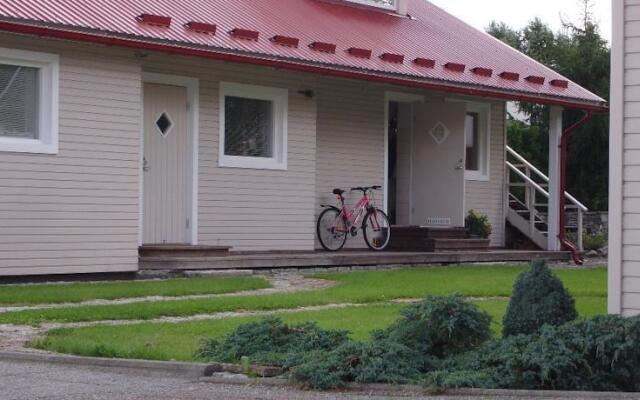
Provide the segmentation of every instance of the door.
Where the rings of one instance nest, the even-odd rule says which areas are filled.
[[[415,104],[412,181],[412,224],[423,226],[446,226],[459,227],[464,226],[464,164],[465,140],[464,135],[466,108],[465,103],[445,102],[434,102],[430,103]]]
[[[190,238],[190,199],[192,164],[191,165],[192,149],[190,135],[187,87],[150,83],[144,83],[144,122],[143,195],[143,244],[181,244],[188,243]]]

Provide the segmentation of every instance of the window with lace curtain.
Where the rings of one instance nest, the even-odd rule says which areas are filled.
[[[287,113],[288,91],[283,89],[224,82],[220,86],[220,144],[219,165],[225,167],[268,169],[286,169],[287,127]]]
[[[13,152],[25,152],[53,154],[57,152],[57,109],[58,59],[56,55],[9,49],[0,49],[0,151]]]

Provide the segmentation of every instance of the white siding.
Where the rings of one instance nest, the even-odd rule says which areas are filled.
[[[309,75],[280,71],[272,69],[183,57],[167,57],[161,54],[152,54],[143,61],[143,71],[187,76],[199,79],[200,89],[199,176],[199,230],[198,234],[199,244],[232,246],[234,251],[271,250],[312,250],[314,245],[316,111],[316,101],[297,92],[315,88],[315,79]],[[218,167],[219,123],[219,82],[233,82],[289,89],[288,152],[288,170],[265,170]]]
[[[127,271],[137,270],[139,125],[140,105],[140,68],[122,51],[111,50],[104,52],[90,46],[73,46],[60,42],[44,42],[17,36],[0,35],[0,46],[60,54],[59,155],[24,154],[0,152],[0,275],[54,274],[59,273]]]
[[[396,87],[295,73],[266,68],[154,53],[143,54],[128,50],[6,35],[0,35],[0,46],[51,52],[61,55],[60,110],[60,151],[59,155],[0,154],[0,275],[126,271],[137,270],[137,249],[139,237],[142,71],[180,75],[199,79],[200,94],[199,107],[198,240],[200,244],[232,246],[234,250],[311,250],[315,244],[315,218],[320,204],[333,203],[332,188],[384,184],[385,144],[385,91],[400,91]],[[288,146],[288,169],[283,171],[218,167],[219,113],[219,83],[223,81],[287,88],[289,93]],[[492,174],[490,183],[468,183],[466,205],[489,214],[494,224],[494,246],[503,243],[502,194],[504,145],[503,104],[496,104],[493,111]],[[299,92],[314,89],[317,96],[309,98]],[[381,190],[377,195],[377,205],[383,207],[383,194]],[[349,241],[352,246],[363,246],[362,239]]]
[[[614,29],[612,85],[611,174],[611,211],[610,243],[611,247],[610,270],[610,311],[627,315],[640,313],[640,0],[624,0],[620,2],[614,2]]]
[[[640,150],[640,32],[640,0],[626,0],[625,21],[625,35],[624,98],[624,121],[623,186],[622,261],[622,313],[628,314],[640,312],[640,257],[640,193],[637,189],[640,185],[640,160],[637,155]]]
[[[503,247],[505,243],[505,190],[504,186],[505,172],[505,142],[506,138],[505,123],[505,103],[493,103],[491,109],[490,157],[490,175],[488,181],[466,181],[466,204],[467,211],[472,209],[488,215],[494,231],[491,236],[491,247]]]
[[[319,81],[318,88],[317,168],[316,173],[316,215],[321,204],[336,204],[335,196],[331,194],[332,188],[347,188],[358,186],[384,185],[385,146],[384,89],[368,83],[326,78]],[[346,193],[347,204],[352,206],[361,193]],[[361,235],[356,240],[348,239],[347,246],[365,246]],[[383,192],[379,190],[376,194],[377,205],[382,209],[383,203]]]

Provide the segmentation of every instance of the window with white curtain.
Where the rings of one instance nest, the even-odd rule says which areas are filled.
[[[478,180],[485,181],[489,180],[490,136],[490,107],[488,104],[474,103],[468,103],[465,119],[465,178],[468,180]]]
[[[288,90],[282,89],[233,83],[222,82],[220,86],[220,142],[219,165],[225,167],[265,169],[286,169]]]
[[[58,77],[58,56],[49,54],[10,49],[0,49],[0,152],[24,152],[54,154],[58,151],[57,137]]]

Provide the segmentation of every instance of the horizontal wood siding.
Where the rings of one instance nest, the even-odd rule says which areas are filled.
[[[494,231],[491,236],[491,246],[498,247],[503,247],[505,243],[505,190],[504,186],[505,172],[505,142],[506,138],[505,123],[505,103],[493,103],[491,109],[490,159],[490,175],[488,181],[476,181],[466,180],[466,210],[475,210],[488,215]]]
[[[622,249],[622,312],[627,315],[640,313],[640,0],[625,0],[625,30],[624,97],[624,119],[623,188]]]
[[[335,196],[331,194],[333,188],[346,188],[361,186],[384,185],[385,144],[384,119],[384,89],[367,83],[325,78],[318,82],[318,108],[316,194],[316,215],[320,210],[320,205],[325,204],[336,205]],[[350,238],[347,243],[348,247],[365,247],[363,238],[360,234],[357,238]],[[353,206],[362,192],[345,193],[348,206]],[[376,194],[378,207],[383,208],[383,192],[379,190]]]
[[[140,68],[129,52],[0,34],[0,47],[39,51],[60,54],[59,155],[49,155],[0,152],[0,276],[17,275],[131,271],[137,270],[137,255],[139,200],[138,166],[139,162]]]
[[[200,87],[199,176],[199,208],[198,212],[199,228],[198,236],[199,244],[231,246],[237,251],[270,250],[313,250],[314,242],[316,108],[316,101],[300,93],[301,90],[315,89],[315,79],[311,76],[265,68],[184,57],[167,57],[161,54],[151,54],[143,62],[143,71],[186,76],[198,79]],[[219,82],[233,82],[289,89],[288,150],[288,168],[284,171],[218,167],[219,143]]]

